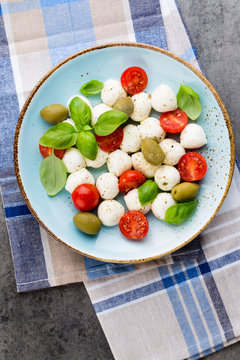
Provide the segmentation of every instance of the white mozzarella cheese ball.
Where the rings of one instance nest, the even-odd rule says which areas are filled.
[[[109,154],[109,156],[107,161],[108,171],[118,177],[124,172],[131,169],[132,167],[132,160],[130,156],[128,154],[121,150],[117,150]]]
[[[123,140],[120,146],[121,150],[128,153],[132,153],[137,151],[140,150],[141,144],[141,140],[138,128],[137,126],[129,124],[130,125],[125,126],[123,130],[124,135]]]
[[[115,200],[105,200],[99,205],[98,210],[98,216],[103,225],[108,226],[113,226],[118,225],[121,218],[124,215],[125,211],[124,207],[117,201]]]
[[[136,153],[132,155],[133,168],[143,174],[146,178],[150,178],[154,177],[154,175],[159,166],[158,165],[156,166],[152,164],[147,161],[141,151]]]
[[[86,165],[84,158],[78,149],[74,148],[70,148],[68,149],[67,149],[63,156],[62,160],[66,167],[67,168],[67,172],[72,173],[85,167]]]
[[[126,91],[122,88],[121,84],[118,80],[110,79],[104,83],[104,86],[101,93],[101,98],[103,102],[104,103],[110,106],[112,106],[119,98],[126,97],[127,95]]]
[[[167,165],[161,165],[157,170],[154,177],[155,181],[161,190],[166,191],[170,191],[173,187],[179,183],[180,183],[180,175],[178,171],[175,167]]]
[[[86,164],[89,167],[98,168],[104,165],[107,161],[108,155],[109,157],[109,153],[102,150],[98,147],[98,151],[97,156],[95,160],[92,160],[85,158]]]
[[[110,106],[103,103],[99,104],[93,107],[92,112],[92,118],[91,123],[93,127],[96,123],[99,117],[99,116],[108,111],[112,110],[112,106],[111,108]]]
[[[183,130],[180,136],[180,142],[183,147],[187,149],[195,149],[204,146],[207,142],[206,136],[204,130],[201,126],[197,124],[191,123],[186,126]]]
[[[165,157],[163,163],[169,165],[177,165],[180,159],[185,153],[185,149],[176,141],[172,139],[168,138],[169,139],[165,139],[159,144],[165,154]]]
[[[146,205],[142,206],[139,200],[138,195],[138,189],[134,189],[130,191],[124,197],[125,202],[127,207],[129,211],[133,210],[137,210],[143,213],[143,214],[147,214],[150,211],[151,205],[150,203]]]
[[[171,206],[176,204],[175,200],[172,197],[170,193],[161,193],[157,195],[156,199],[152,202],[151,207],[152,212],[154,216],[161,220],[164,220],[167,209]]]
[[[92,112],[92,106],[90,101],[84,96],[78,94],[73,96],[68,100],[67,104],[68,110],[69,108],[70,103],[73,98],[77,97],[81,99],[90,107],[90,108]],[[70,114],[70,111],[69,112]]]
[[[69,175],[66,182],[65,188],[68,192],[72,193],[76,187],[82,184],[88,183],[94,185],[95,183],[94,177],[92,175],[87,169],[83,168],[82,169],[74,172]]]
[[[76,130],[76,127],[74,121],[70,118],[67,119],[62,122],[64,123],[68,123],[74,127]]]
[[[96,186],[99,192],[102,199],[106,200],[110,200],[114,198],[118,195],[119,191],[118,184],[118,178],[114,175],[111,173],[102,173],[98,178],[96,182]]]
[[[152,106],[156,111],[161,112],[165,112],[172,111],[176,109],[177,109],[177,100],[176,95],[173,91],[168,85],[162,84],[156,89],[155,89],[152,95],[151,102]]]
[[[161,141],[165,138],[166,134],[165,130],[161,127],[159,119],[152,117],[148,117],[148,118],[142,121],[138,127],[140,135],[140,136],[142,140],[146,138],[151,138],[159,142]]]
[[[151,109],[151,96],[145,92],[142,92],[132,96],[132,100],[134,105],[134,109],[131,115],[131,119],[138,122],[142,121],[149,117],[149,116]]]

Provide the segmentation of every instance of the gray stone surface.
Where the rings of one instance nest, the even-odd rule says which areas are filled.
[[[0,207],[0,232],[1,236],[0,249],[0,360],[63,360],[67,359],[72,360],[111,360],[113,357],[90,302],[86,290],[82,284],[70,285],[23,294],[16,294],[14,275],[7,234],[2,207]],[[179,2],[184,18],[206,74],[219,93],[227,108],[232,121],[235,135],[237,155],[240,155],[239,146],[240,142],[238,120],[240,84],[239,78],[240,52],[240,33],[239,24],[240,4],[239,0],[180,0]],[[207,357],[210,360],[240,360],[240,342]]]

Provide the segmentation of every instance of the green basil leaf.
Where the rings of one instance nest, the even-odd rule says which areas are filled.
[[[157,197],[158,193],[158,185],[152,180],[147,180],[145,183],[138,188],[138,197],[141,205],[143,206],[151,202]]]
[[[95,160],[97,156],[98,150],[98,145],[95,136],[89,131],[83,131],[78,134],[76,145],[80,152],[87,158],[91,160]]]
[[[52,155],[45,158],[42,162],[40,168],[40,179],[43,186],[47,194],[51,196],[55,196],[65,185],[67,176],[67,171],[63,161],[58,158],[52,152]]]
[[[200,100],[198,95],[191,87],[187,86],[181,84],[177,94],[177,99],[178,107],[183,110],[187,114],[190,119],[195,120],[197,119],[201,112],[201,105]]]
[[[88,125],[85,125],[83,128],[83,130],[87,131],[88,130],[92,130],[92,127]]]
[[[81,87],[80,92],[81,92],[85,95],[94,95],[100,93],[103,88],[104,84],[101,82],[97,80],[92,80],[86,83]]]
[[[69,109],[70,115],[74,122],[78,130],[82,130],[82,129],[85,125],[89,125],[92,115],[90,107],[80,98],[78,97],[74,97],[71,101],[69,105]]]
[[[127,121],[128,117],[126,114],[120,111],[116,110],[110,110],[100,115],[94,127],[95,129],[96,134],[100,136],[104,136],[108,135],[112,133],[122,124]]]
[[[165,216],[165,222],[172,224],[178,224],[184,221],[190,217],[191,217],[197,206],[198,202],[198,200],[188,202],[184,203],[180,203],[170,206],[167,210]]]
[[[51,147],[55,149],[66,149],[72,146],[76,143],[77,136],[77,132],[73,126],[71,124],[62,122],[52,127],[40,138],[39,143],[40,145],[47,146]]]

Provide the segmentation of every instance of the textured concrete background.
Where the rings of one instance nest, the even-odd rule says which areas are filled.
[[[0,232],[1,236],[0,247],[0,360],[56,360],[109,360],[113,359],[110,349],[99,324],[83,284],[78,284],[49,289],[23,294],[16,293],[14,276],[11,257],[3,214],[3,210],[0,205]],[[235,135],[237,155],[240,155],[239,146],[240,142],[239,129],[239,105],[240,83],[239,78],[240,60],[240,31],[239,24],[240,4],[239,0],[180,0],[179,4],[207,77],[219,93],[227,108],[232,122]],[[210,360],[240,360],[240,342],[206,358]]]

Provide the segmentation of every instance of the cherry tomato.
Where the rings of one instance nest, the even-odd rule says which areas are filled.
[[[95,135],[97,141],[99,146],[103,151],[110,152],[117,150],[121,144],[123,140],[123,129],[120,127],[118,127],[114,132],[108,135],[104,136],[100,136],[96,134]]]
[[[134,95],[139,93],[143,91],[146,87],[148,82],[148,78],[146,73],[142,68],[136,67],[131,67],[127,69],[126,69],[121,76],[121,84],[122,86],[129,94]]]
[[[127,170],[129,171],[125,171],[120,177],[119,182],[119,190],[125,194],[127,194],[130,190],[135,189],[139,187],[144,183],[145,183],[146,179],[141,173],[135,170]]]
[[[98,205],[100,197],[98,190],[95,185],[90,184],[86,183],[80,185],[75,188],[72,194],[72,198],[74,206],[79,210],[82,211],[90,211],[96,207]]]
[[[39,148],[41,155],[45,158],[51,155],[52,153],[52,149],[51,147],[43,146],[39,144]],[[65,151],[64,149],[58,150],[60,149],[54,149],[54,153],[57,158],[62,159],[63,155],[64,155]]]
[[[183,110],[177,109],[176,110],[163,113],[160,117],[160,122],[161,126],[166,132],[173,133],[177,133],[182,131],[187,124],[188,120],[188,116],[187,115]]]
[[[205,176],[207,169],[207,165],[206,161],[203,156],[198,153],[194,152],[190,152],[185,154],[180,158],[178,165],[178,170],[182,179],[185,181],[195,181],[200,180]]]
[[[129,239],[141,239],[147,235],[149,227],[149,224],[147,218],[140,211],[134,210],[124,214],[121,218],[119,224],[120,231],[121,231],[123,235]]]

